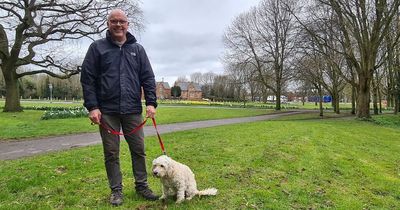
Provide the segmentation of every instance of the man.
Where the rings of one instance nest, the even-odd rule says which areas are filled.
[[[151,118],[155,116],[157,104],[156,99],[156,88],[154,74],[144,48],[136,42],[135,37],[127,31],[129,24],[128,19],[124,11],[120,9],[115,9],[110,12],[107,22],[108,29],[106,34],[106,38],[93,42],[89,48],[82,65],[81,82],[83,89],[84,101],[84,105],[89,111],[89,117],[92,123],[99,124],[100,133],[103,145],[105,165],[108,179],[111,190],[110,203],[113,205],[121,205],[123,201],[122,186],[122,175],[120,169],[119,153],[120,149],[120,136],[109,133],[107,129],[119,131],[122,126],[122,132],[127,133],[136,128],[143,120],[142,116],[141,89],[143,88],[146,104],[146,116]],[[140,195],[149,200],[157,200],[159,196],[155,196],[148,186],[145,160],[144,137],[143,129],[142,128],[132,135],[124,135],[130,150],[136,192]]]

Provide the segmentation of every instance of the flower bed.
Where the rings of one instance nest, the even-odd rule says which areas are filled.
[[[79,108],[71,108],[69,109],[63,108],[63,110],[54,109],[52,110],[46,110],[42,117],[40,118],[43,120],[56,119],[73,118],[86,117],[88,116],[88,112],[85,107],[81,107]]]

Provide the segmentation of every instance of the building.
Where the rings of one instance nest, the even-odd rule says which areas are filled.
[[[171,89],[168,83],[169,82],[156,82],[156,93],[157,99],[162,99],[160,100],[166,99],[170,99],[171,97]]]
[[[196,83],[190,82],[175,82],[175,85],[173,86],[179,86],[181,89],[181,96],[180,98],[184,100],[202,100],[202,91],[200,85]]]

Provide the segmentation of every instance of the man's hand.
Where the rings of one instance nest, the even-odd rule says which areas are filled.
[[[154,118],[156,113],[156,110],[154,106],[150,105],[146,106],[146,119],[147,117],[150,118]]]
[[[89,114],[89,118],[92,122],[92,123],[96,124],[100,124],[101,118],[102,113],[101,113],[99,109],[94,109],[90,111]]]

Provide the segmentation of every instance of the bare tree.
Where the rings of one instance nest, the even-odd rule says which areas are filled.
[[[231,25],[226,31],[223,38],[226,49],[225,54],[223,61],[226,66],[241,66],[237,70],[245,71],[249,74],[257,74],[257,83],[262,84],[265,86],[269,86],[271,75],[270,77],[267,73],[270,69],[265,59],[266,57],[265,53],[262,48],[256,31],[254,27],[255,19],[257,12],[256,8],[253,8],[249,11],[241,14],[235,18]],[[259,72],[263,72],[263,75],[259,75]],[[261,83],[262,80],[265,83]]]
[[[400,1],[396,0],[391,1],[383,0],[318,0],[332,8],[337,17],[339,29],[343,35],[343,53],[345,57],[351,64],[354,68],[357,74],[357,118],[370,118],[370,97],[371,83],[375,69],[379,67],[380,63],[377,63],[378,57],[378,52],[383,40],[388,34],[392,22],[396,16],[399,10]],[[393,39],[398,40],[398,36]]]
[[[202,80],[203,80],[202,78],[203,76],[201,72],[194,72],[196,73],[192,73],[190,76],[190,80],[195,83],[202,84]]]
[[[324,86],[324,82],[320,79],[323,78],[326,71],[327,66],[324,57],[318,53],[314,50],[299,59],[296,63],[296,71],[297,69],[296,79],[304,82],[304,84],[307,84],[307,87],[312,88],[311,92],[313,95],[318,97],[319,107],[321,118],[323,115],[323,104],[322,106],[323,98]],[[315,100],[316,104],[317,106],[317,102]]]
[[[196,72],[190,75],[190,80],[193,82],[200,84],[202,90],[203,98],[208,98],[211,96],[212,86],[214,82],[214,79],[217,75],[214,73],[210,71],[210,72],[203,73],[199,72]]]
[[[270,74],[273,83],[266,86],[273,91],[276,97],[276,110],[281,110],[281,99],[282,91],[287,84],[292,75],[291,60],[295,56],[296,36],[296,29],[294,17],[290,11],[293,11],[296,7],[296,0],[263,0],[258,8],[254,26],[262,47],[266,54],[266,58],[271,65],[272,74]],[[263,75],[263,73],[259,71],[259,75]]]
[[[176,83],[189,82],[189,79],[185,76],[179,76],[175,82]]]
[[[228,76],[232,86],[234,89],[234,93],[233,98],[237,101],[243,101],[245,107],[246,103],[247,89],[249,78],[249,74],[247,74],[247,72],[242,70],[240,66],[236,65],[231,65],[227,67],[226,66],[225,71],[226,75]]]
[[[117,0],[113,1],[93,0],[83,0],[79,1],[65,0],[44,0],[40,1],[32,0],[5,0],[0,3],[0,65],[6,84],[6,102],[4,110],[10,112],[21,111],[17,81],[23,76],[44,73],[54,77],[63,78],[67,78],[75,74],[79,73],[78,64],[80,60],[73,56],[71,48],[68,52],[69,43],[74,40],[78,40],[85,37],[92,37],[106,30],[106,23],[107,13],[113,8],[118,7],[126,10],[132,24],[137,27],[141,26],[140,22],[142,13],[136,0],[128,1]],[[24,71],[18,70],[23,66],[29,66],[29,71]],[[61,49],[67,49],[63,52],[60,52]]]
[[[318,17],[309,19],[308,22],[302,23],[305,27],[298,36],[303,40],[303,43],[300,52],[310,59],[317,59],[317,63],[323,63],[324,68],[321,68],[321,75],[315,78],[315,82],[324,87],[324,89],[328,91],[332,98],[332,106],[336,114],[340,114],[340,110],[339,105],[341,92],[343,91],[346,85],[346,81],[350,83],[354,83],[354,81],[342,75],[347,75],[347,65],[345,57],[340,53],[341,49],[341,37],[334,20],[335,18],[330,9],[326,7],[315,7],[318,11]],[[318,56],[314,55],[318,53]]]
[[[291,60],[294,56],[295,38],[295,28],[293,16],[287,9],[288,6],[293,10],[297,1],[287,0],[283,1],[273,0],[263,0],[258,7],[254,8],[249,11],[238,16],[233,22],[226,32],[224,38],[227,51],[225,61],[231,63],[238,65],[247,65],[247,68],[241,68],[249,73],[249,69],[253,70],[252,75],[256,75],[258,82],[263,85],[265,90],[271,90],[276,99],[276,103],[275,110],[281,110],[281,95],[291,76]]]
[[[213,100],[234,100],[234,91],[235,91],[234,87],[234,83],[228,75],[217,75],[214,77],[214,81],[212,85],[210,98]]]
[[[395,17],[399,10],[400,1],[394,0],[389,1],[384,0],[316,0],[314,1],[306,1],[307,5],[313,7],[312,13],[310,9],[308,15],[303,18],[296,17],[300,23],[314,38],[319,43],[324,43],[329,48],[341,54],[345,58],[348,68],[347,74],[342,74],[343,78],[351,84],[357,89],[357,118],[371,118],[369,113],[371,84],[375,70],[384,63],[379,54],[383,40],[388,34]],[[310,29],[306,23],[311,21],[316,22],[324,27],[332,21],[336,26],[336,30],[340,33],[338,41],[341,45],[341,49],[331,45],[329,42],[324,42],[324,37],[319,36]],[[326,6],[333,12],[330,21],[318,21],[327,16],[320,17],[322,11]],[[399,37],[397,34],[394,38],[394,44],[398,42]]]
[[[387,99],[387,106],[394,107],[394,112],[396,115],[399,111],[400,105],[400,45],[394,38],[399,36],[400,32],[400,14],[398,13],[396,17],[396,21],[393,22],[390,33],[387,34],[384,41],[386,49],[384,50],[386,59],[385,59],[383,75],[384,79],[383,84],[383,88],[386,93]]]

